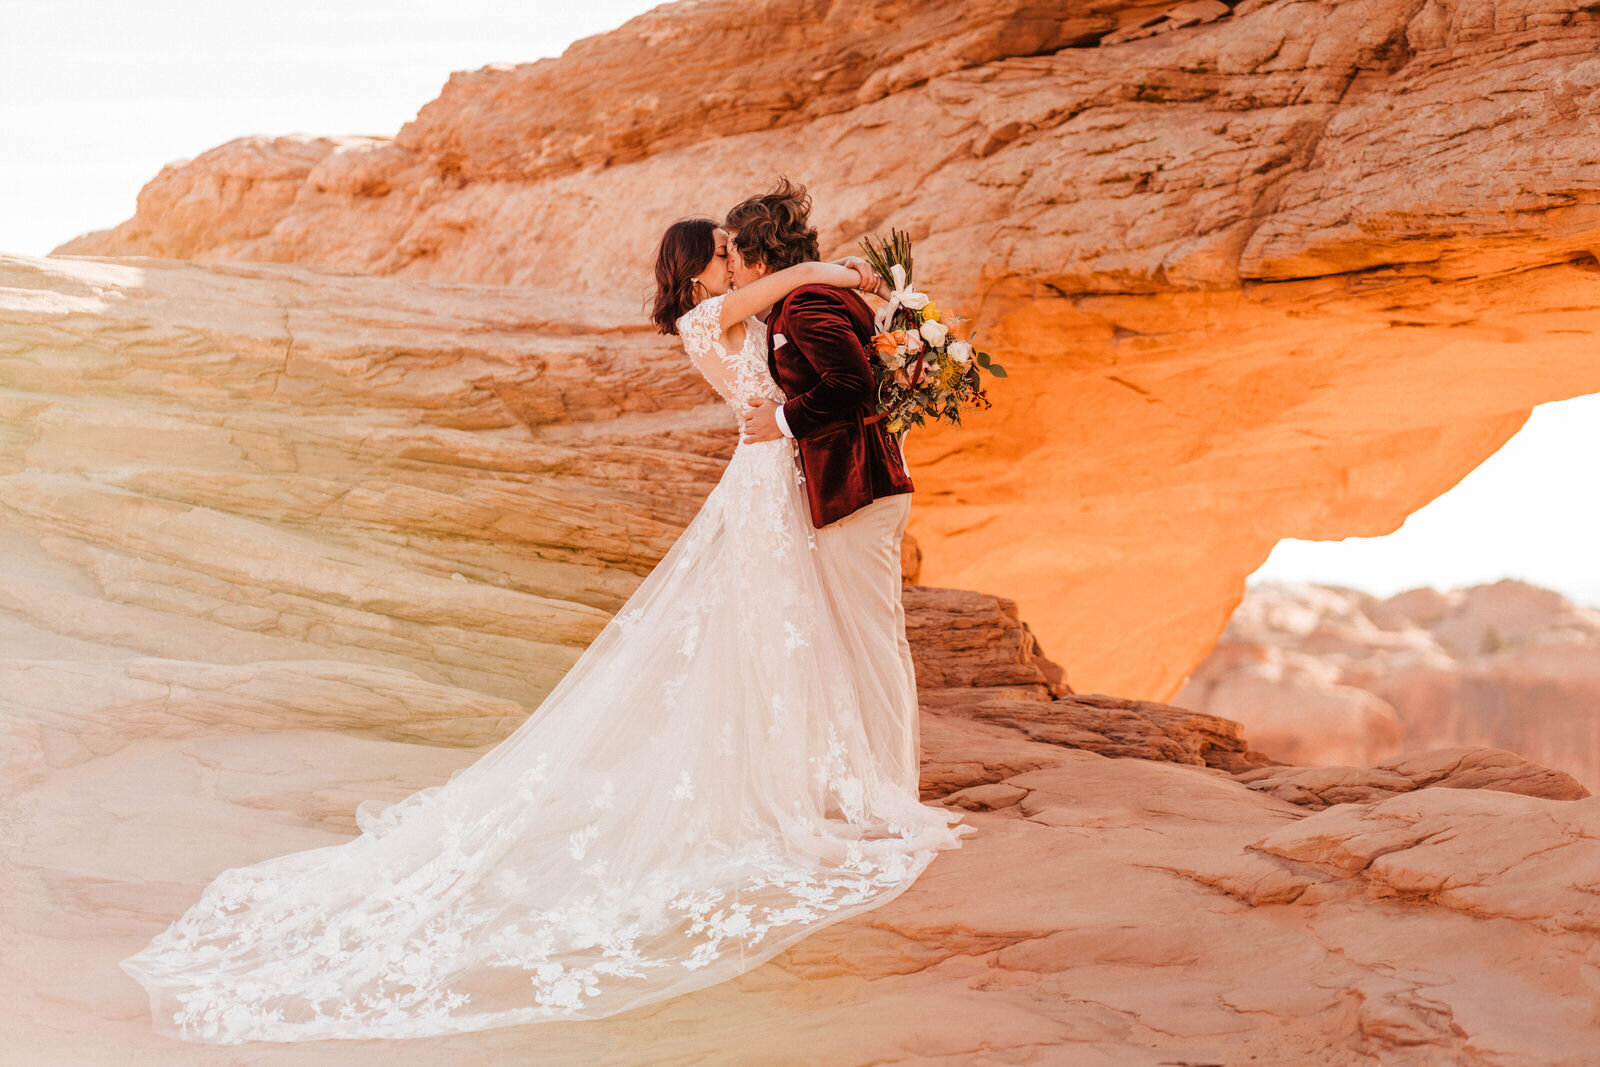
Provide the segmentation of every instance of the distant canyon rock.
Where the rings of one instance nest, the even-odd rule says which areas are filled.
[[[920,282],[968,316],[1013,375],[994,389],[996,408],[962,428],[914,431],[907,445],[920,490],[911,528],[925,549],[928,582],[990,590],[1017,601],[1047,649],[1088,689],[1169,700],[1221,631],[1252,573],[1278,539],[1381,535],[1450,486],[1516,433],[1534,404],[1600,390],[1594,323],[1600,304],[1600,63],[1594,52],[1600,9],[1552,0],[1243,0],[1239,3],[1094,2],[1065,12],[1027,0],[816,8],[796,0],[668,4],[549,60],[459,72],[395,137],[246,137],[167,166],[142,190],[133,219],[62,244],[60,254],[291,262],[406,279],[513,286],[617,303],[616,329],[641,322],[652,245],[668,221],[691,212],[715,214],[785,172],[811,186],[826,255],[850,251],[861,235],[901,225],[917,240]],[[672,343],[630,333],[634,350],[670,360]],[[531,380],[522,403],[551,402]]]
[[[1443,591],[1423,587],[1385,598],[1343,587],[1275,582],[1254,583],[1212,653],[1175,698],[1180,705],[1242,722],[1254,744],[1267,754],[1296,765],[1375,764],[1405,750],[1477,745],[1506,749],[1572,775],[1591,789],[1600,788],[1600,611],[1573,603],[1560,593],[1508,578],[1495,583]]]

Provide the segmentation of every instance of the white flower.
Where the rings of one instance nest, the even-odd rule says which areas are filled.
[[[971,359],[973,352],[972,346],[967,341],[958,339],[950,343],[947,352],[957,363],[966,364]]]
[[[875,322],[879,330],[885,329],[892,321],[896,309],[902,307],[915,311],[922,310],[929,302],[929,298],[924,294],[918,292],[908,283],[906,270],[903,265],[896,263],[891,265],[890,270],[893,281],[886,306],[878,310],[875,316]]]
[[[942,344],[946,338],[948,331],[942,323],[937,321],[925,321],[919,326],[919,331],[923,339],[927,341],[929,345],[936,347]]]

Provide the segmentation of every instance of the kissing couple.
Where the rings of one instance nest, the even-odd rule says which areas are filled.
[[[220,872],[190,909],[121,966],[149,992],[154,1029],[177,1039],[212,1043],[418,1037],[553,1020],[597,1019],[725,981],[754,968],[812,932],[891,902],[943,851],[974,831],[959,812],[920,803],[918,704],[901,600],[900,547],[913,487],[900,445],[875,412],[872,312],[858,290],[876,291],[879,279],[861,259],[821,262],[805,189],[782,179],[773,190],[737,203],[720,221],[690,217],[668,225],[656,252],[653,322],[679,337],[692,364],[737,415],[740,437],[723,474],[683,533],[540,705],[499,744],[447,780],[388,805],[361,804],[357,838]]]

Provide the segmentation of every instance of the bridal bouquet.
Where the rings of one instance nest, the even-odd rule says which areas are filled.
[[[959,426],[962,410],[991,407],[983,387],[981,372],[1004,379],[1007,372],[984,352],[975,349],[970,340],[955,336],[951,328],[968,320],[938,308],[926,294],[916,291],[912,283],[912,255],[909,235],[895,228],[888,239],[868,237],[861,242],[867,261],[889,286],[888,304],[876,312],[873,367],[877,393],[877,410],[887,418],[887,430],[896,433],[925,421],[945,419]]]

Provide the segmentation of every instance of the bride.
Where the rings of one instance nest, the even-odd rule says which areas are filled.
[[[973,831],[957,813],[918,801],[914,692],[883,694],[883,676],[912,676],[851,663],[852,612],[878,610],[869,591],[849,588],[851,569],[821,567],[791,438],[740,441],[722,477],[684,533],[533,714],[500,744],[446,781],[383,808],[368,800],[357,810],[359,837],[221,872],[185,914],[121,966],[148,990],[155,1030],[183,1040],[218,1043],[431,1036],[546,1020],[599,1018],[724,981],[757,966],[817,929],[887,903],[909,887],[936,855]],[[657,249],[655,323],[681,337],[691,362],[736,412],[758,399],[784,400],[767,369],[762,311],[800,284],[868,285],[866,268],[807,261],[730,290],[728,233],[706,218],[670,226]]]

